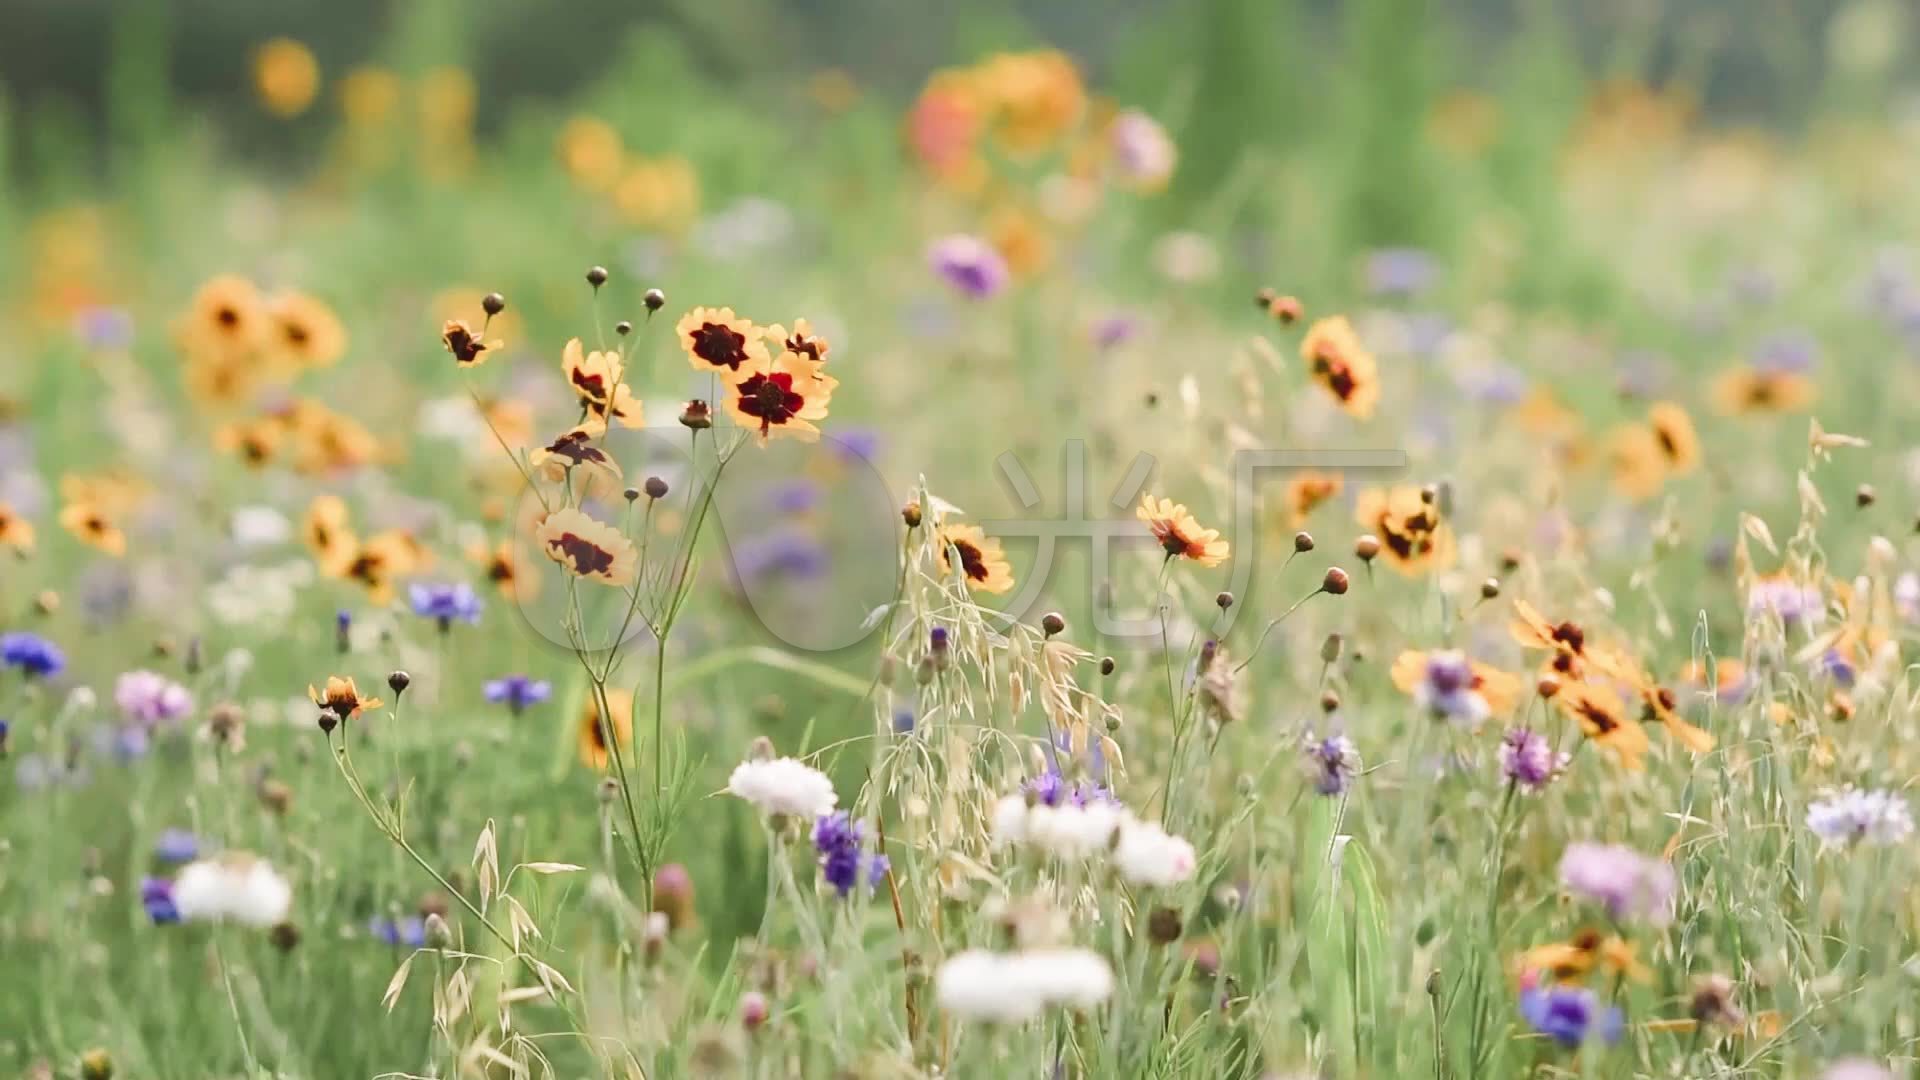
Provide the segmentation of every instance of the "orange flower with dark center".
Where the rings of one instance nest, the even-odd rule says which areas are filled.
[[[176,329],[177,339],[184,350],[196,361],[234,360],[249,354],[260,343],[266,321],[258,291],[250,281],[234,275],[220,275],[206,281],[194,296],[188,312]]]
[[[1342,315],[1315,321],[1302,340],[1301,355],[1315,381],[1334,396],[1344,411],[1361,420],[1370,417],[1378,401],[1380,390],[1375,358],[1363,346],[1348,320]]]
[[[597,521],[578,509],[565,508],[548,515],[538,528],[536,538],[546,555],[570,574],[609,585],[625,585],[632,581],[636,572],[637,552],[632,543],[612,526]]]
[[[1718,411],[1729,414],[1775,413],[1801,411],[1808,407],[1816,396],[1814,384],[1805,376],[1795,372],[1766,370],[1740,366],[1724,372],[1713,381],[1711,395]]]
[[[1707,732],[1689,723],[1679,715],[1679,699],[1672,690],[1657,683],[1642,666],[1624,654],[1604,652],[1593,658],[1594,666],[1604,674],[1632,688],[1640,703],[1639,721],[1645,724],[1659,724],[1670,736],[1696,754],[1710,753],[1715,744],[1714,738]]]
[[[278,449],[283,433],[282,425],[271,417],[224,425],[214,433],[214,447],[222,452],[236,454],[249,468],[261,468],[270,463]]]
[[[483,578],[498,589],[501,594],[510,599],[530,597],[538,590],[539,577],[520,575],[518,571],[521,564],[520,553],[511,540],[504,540],[491,549],[483,545],[475,545],[468,550],[469,558],[480,566]]]
[[[579,755],[583,763],[598,771],[606,771],[612,762],[612,746],[608,740],[610,734],[617,745],[623,749],[631,744],[633,700],[631,694],[620,690],[608,689],[606,693],[611,719],[610,725],[603,721],[596,696],[590,692],[583,707],[578,734]]]
[[[1668,470],[1675,474],[1683,474],[1690,471],[1698,464],[1700,457],[1699,438],[1690,417],[1684,408],[1672,402],[1657,402],[1648,411],[1648,423]]]
[[[350,527],[347,506],[338,496],[322,495],[312,501],[302,520],[301,533],[308,547],[324,570],[330,566],[337,566],[346,558],[345,553],[357,548],[358,542]]]
[[[490,341],[482,340],[465,319],[448,319],[443,325],[441,337],[444,346],[454,358],[458,366],[463,368],[478,366],[486,361],[488,353],[499,349],[502,343],[496,340]]]
[[[1204,567],[1218,566],[1230,556],[1229,542],[1220,539],[1217,530],[1202,527],[1183,505],[1167,499],[1157,499],[1149,494],[1143,494],[1142,501],[1136,512],[1137,519],[1145,523],[1167,558],[1185,557]]]
[[[752,373],[728,389],[725,400],[729,414],[736,424],[755,431],[763,444],[776,434],[811,440],[818,437],[818,429],[811,421],[824,418],[837,380],[819,373],[819,365],[796,353],[786,352],[771,363],[767,370]]]
[[[1581,930],[1570,941],[1534,947],[1519,957],[1516,966],[1521,973],[1534,972],[1544,973],[1556,982],[1581,982],[1598,968],[1618,976],[1644,982],[1651,978],[1652,972],[1636,958],[1634,947],[1618,935],[1607,935],[1592,929]]]
[[[1566,714],[1577,722],[1589,740],[1611,751],[1623,766],[1636,771],[1643,767],[1642,759],[1650,746],[1644,728],[1626,713],[1625,707],[1615,692],[1603,686],[1572,681],[1564,686],[1552,699]]]
[[[827,340],[815,334],[807,319],[796,319],[794,329],[790,332],[777,323],[766,330],[768,340],[781,346],[783,351],[800,355],[817,364],[825,361],[831,347]]]
[[[402,530],[386,530],[352,547],[336,546],[332,563],[323,563],[322,572],[327,576],[353,581],[365,588],[371,603],[382,605],[392,601],[396,580],[414,572],[426,562],[426,553],[415,538]]]
[[[341,720],[347,720],[363,712],[379,708],[383,703],[380,698],[362,698],[352,677],[328,676],[323,689],[310,685],[308,691],[310,700],[317,706],[332,712]]]
[[[694,369],[720,375],[724,381],[733,382],[767,366],[768,354],[762,339],[765,332],[750,321],[737,316],[732,309],[697,307],[686,314],[676,325],[675,332]]]
[[[123,557],[128,549],[126,536],[103,507],[95,503],[77,502],[65,506],[58,518],[63,528],[83,543],[113,557]]]
[[[1336,474],[1302,473],[1289,479],[1285,488],[1284,498],[1288,527],[1294,529],[1300,528],[1320,505],[1339,494],[1343,485],[1342,478]]]
[[[267,310],[269,326],[267,342],[271,350],[282,363],[296,371],[330,366],[344,354],[347,342],[345,330],[340,321],[329,307],[315,298],[296,292],[276,296]]]
[[[1381,556],[1387,564],[1402,574],[1414,577],[1451,564],[1455,553],[1452,530],[1444,521],[1434,494],[1428,489],[1405,485],[1388,489],[1373,488],[1362,491],[1356,501],[1356,521],[1379,538]]]
[[[17,513],[8,503],[0,502],[0,547],[4,547],[24,556],[33,550],[35,543],[35,533],[33,525]]]
[[[1607,450],[1613,485],[1621,495],[1635,502],[1644,501],[1660,494],[1667,475],[1667,458],[1662,450],[1657,432],[1649,426],[1630,424],[1618,427],[1610,434]]]
[[[947,525],[938,531],[936,538],[941,569],[944,575],[952,575],[955,558],[970,589],[997,594],[1008,592],[1014,585],[1013,575],[998,540],[987,536],[979,527],[967,525]]]
[[[584,429],[576,428],[561,435],[545,448],[532,451],[529,456],[530,465],[541,470],[543,475],[553,482],[562,482],[569,471],[582,467],[600,474],[610,480],[617,480],[622,474],[617,463],[601,449],[592,444],[590,434]]]

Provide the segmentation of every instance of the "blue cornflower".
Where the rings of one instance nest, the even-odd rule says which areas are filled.
[[[1534,986],[1522,990],[1519,1000],[1520,1014],[1534,1030],[1553,1039],[1563,1047],[1576,1048],[1595,1038],[1610,1044],[1619,1038],[1624,1022],[1619,1008],[1603,1006],[1594,991],[1583,987],[1554,985],[1545,987]]]
[[[378,939],[388,945],[398,947],[419,948],[425,944],[426,935],[424,918],[416,915],[393,918],[376,917],[369,922],[369,930]]]
[[[1355,743],[1342,734],[1335,734],[1322,738],[1309,734],[1303,740],[1303,764],[1305,772],[1319,794],[1330,797],[1345,794],[1361,768],[1362,762]]]
[[[484,687],[484,696],[489,703],[505,704],[513,714],[518,715],[530,706],[547,701],[552,693],[551,683],[544,680],[535,680],[525,674],[515,674],[487,682]]]
[[[839,896],[845,897],[864,879],[870,888],[876,886],[886,875],[889,863],[884,855],[866,853],[863,848],[864,834],[863,826],[843,810],[817,818],[813,837],[823,878],[836,889]]]
[[[177,828],[169,828],[162,831],[153,844],[154,857],[161,862],[172,863],[182,863],[189,862],[197,858],[200,848],[199,840],[191,831]]]
[[[475,591],[469,584],[415,583],[408,589],[413,612],[420,617],[434,619],[443,633],[447,631],[455,620],[473,624],[479,621],[483,605]]]
[[[735,544],[732,551],[735,572],[741,582],[752,582],[767,574],[797,579],[817,578],[828,571],[830,564],[830,552],[815,538],[802,529],[781,528],[760,536],[749,538]]]
[[[10,734],[10,723],[4,719],[0,719],[0,757],[4,756],[8,747],[8,738]]]
[[[52,641],[25,630],[0,634],[0,664],[21,669],[28,677],[50,677],[58,674],[67,666],[64,654]]]
[[[181,922],[181,917],[173,898],[173,883],[170,879],[155,877],[144,877],[141,886],[141,899],[144,910],[154,925],[165,925]]]
[[[1423,291],[1434,283],[1440,272],[1439,265],[1431,254],[1420,249],[1404,247],[1381,249],[1368,253],[1365,264],[1365,277],[1369,291],[1375,295],[1390,295],[1407,296]]]
[[[341,654],[349,652],[351,648],[351,632],[353,617],[350,611],[343,609],[336,612],[335,621],[335,633],[336,651]]]
[[[872,428],[847,427],[837,430],[829,440],[832,447],[843,459],[871,461],[877,457],[880,447],[880,434]]]
[[[1068,803],[1082,807],[1094,802],[1111,801],[1114,797],[1104,786],[1092,781],[1069,782],[1061,773],[1056,765],[1050,763],[1047,771],[1025,782],[1022,789],[1036,802],[1053,808]]]
[[[785,513],[800,514],[814,509],[822,499],[823,493],[819,484],[805,477],[797,477],[773,487],[770,501],[775,510]]]

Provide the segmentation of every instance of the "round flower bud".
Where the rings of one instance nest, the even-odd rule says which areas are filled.
[[[508,305],[504,296],[498,292],[490,292],[482,299],[482,308],[486,315],[490,317],[500,315]]]
[[[1329,689],[1322,694],[1319,704],[1323,712],[1329,714],[1337,712],[1341,704],[1341,699],[1335,691]]]
[[[1340,634],[1336,632],[1329,634],[1323,641],[1320,651],[1322,661],[1329,664],[1337,662],[1340,658],[1344,647],[1344,640]]]
[[[1269,314],[1284,325],[1292,325],[1304,316],[1304,308],[1300,300],[1292,295],[1276,297],[1267,307]]]
[[[917,501],[909,501],[902,508],[901,514],[904,522],[909,529],[917,528],[922,522],[923,516],[921,504]]]
[[[626,487],[622,494],[624,499],[630,503],[637,501],[643,493],[639,488],[633,487]]]
[[[1863,483],[1857,488],[1855,496],[1856,506],[1863,509],[1871,506],[1876,500],[1876,492],[1872,485]]]
[[[1153,944],[1164,946],[1180,940],[1184,927],[1180,914],[1175,909],[1163,907],[1152,910],[1148,920],[1148,937]]]
[[[1066,630],[1066,622],[1063,616],[1057,612],[1048,612],[1041,620],[1042,629],[1048,637],[1056,636]]]
[[[615,330],[617,334],[624,337],[632,333],[633,327],[630,321],[622,320],[615,324]]]
[[[769,1015],[769,1007],[766,997],[758,990],[749,990],[742,994],[739,1003],[739,1013],[742,1026],[750,1032],[756,1031],[766,1023]]]
[[[1344,569],[1337,567],[1330,567],[1324,576],[1321,591],[1333,595],[1343,595],[1349,590],[1349,576]]]
[[[390,689],[397,697],[405,692],[411,683],[410,675],[403,670],[396,670],[389,675],[387,682]]]
[[[1293,539],[1293,545],[1295,553],[1308,553],[1315,549],[1315,541],[1311,534],[1305,531],[1301,531],[1296,533]]]
[[[589,268],[585,276],[588,283],[596,290],[605,284],[609,277],[609,273],[604,266],[595,265]]]
[[[1561,681],[1553,675],[1544,675],[1539,678],[1536,687],[1537,692],[1541,698],[1552,698],[1561,690]]]
[[[1354,549],[1354,555],[1365,563],[1370,563],[1379,553],[1381,546],[1380,540],[1372,534],[1363,534],[1355,540]]]
[[[679,423],[692,430],[702,430],[712,427],[712,414],[710,405],[705,400],[695,399],[687,402],[679,418]]]
[[[1215,603],[1217,607],[1223,611],[1230,609],[1235,602],[1235,598],[1230,591],[1220,591],[1215,598]]]
[[[650,314],[661,309],[666,304],[666,297],[663,291],[657,287],[648,289],[644,294],[643,301]]]
[[[1500,582],[1495,578],[1490,577],[1483,582],[1480,588],[1480,593],[1483,599],[1490,600],[1497,598],[1500,593]]]
[[[665,497],[669,491],[669,485],[664,479],[658,476],[649,476],[644,483],[644,491],[649,498],[657,500]]]
[[[1106,656],[1101,659],[1099,667],[1101,675],[1106,676],[1111,676],[1115,671],[1117,664],[1115,658],[1111,656]]]

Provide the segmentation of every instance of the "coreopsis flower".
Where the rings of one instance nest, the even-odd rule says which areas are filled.
[[[1564,752],[1556,753],[1545,735],[1527,728],[1512,728],[1505,733],[1499,751],[1501,776],[1518,790],[1536,792],[1543,789],[1570,765],[1571,755]]]
[[[1713,380],[1710,393],[1716,408],[1721,413],[1737,415],[1767,413],[1798,412],[1807,408],[1817,395],[1815,385],[1806,375],[1786,370],[1765,370],[1753,367],[1741,366],[1727,370]]]
[[[835,811],[818,817],[812,833],[812,840],[817,854],[822,878],[843,898],[847,897],[857,885],[864,883],[870,888],[875,887],[885,878],[889,863],[884,854],[871,854],[866,851],[863,826],[844,811]]]
[[[124,556],[127,550],[127,537],[105,509],[97,504],[85,502],[73,502],[64,507],[59,516],[59,522],[65,530],[86,545],[116,558]]]
[[[1162,549],[1166,559],[1185,557],[1204,567],[1215,567],[1226,561],[1230,553],[1230,543],[1221,539],[1217,530],[1201,527],[1184,505],[1168,499],[1158,499],[1150,494],[1143,494],[1140,506],[1136,508],[1136,517],[1145,524]]]
[[[310,685],[308,689],[309,698],[315,705],[333,713],[339,720],[346,720],[382,706],[382,700],[376,697],[362,697],[353,678],[330,675],[325,682],[324,689]]]
[[[993,245],[978,237],[966,234],[953,234],[935,241],[928,250],[928,262],[939,276],[958,292],[971,299],[986,299],[1002,291],[1011,275],[1005,259]]]
[[[1114,981],[1110,965],[1101,957],[1085,949],[1065,948],[998,953],[972,948],[949,957],[935,973],[935,999],[942,1010],[964,1019],[1004,1023],[1021,1023],[1038,1017],[1049,1007],[1091,1008],[1111,997]]]
[[[1086,105],[1086,93],[1079,71],[1071,58],[1053,49],[994,55],[975,68],[976,85],[989,109],[990,134],[1014,155],[1034,154],[1055,144],[1079,123]]]
[[[116,681],[114,699],[123,716],[131,722],[147,726],[180,720],[193,710],[195,700],[187,688],[157,673],[143,670],[123,673]]]
[[[36,535],[33,525],[6,502],[0,500],[0,547],[22,555],[30,554],[35,547]]]
[[[1545,671],[1561,678],[1576,680],[1584,678],[1589,663],[1607,672],[1626,670],[1630,665],[1616,649],[1590,641],[1583,627],[1570,621],[1551,622],[1524,600],[1515,600],[1515,618],[1509,625],[1509,632],[1515,642],[1525,648],[1550,650],[1552,654],[1545,666]]]
[[[547,701],[552,695],[552,684],[546,680],[536,680],[526,675],[516,674],[488,681],[483,688],[484,699],[489,703],[505,705],[511,713],[517,716],[533,705]]]
[[[838,383],[837,379],[820,373],[820,365],[795,352],[785,352],[760,370],[753,371],[723,391],[725,406],[735,424],[755,433],[763,445],[774,435],[790,436],[806,441],[816,440],[820,431],[812,422],[826,417],[831,396]]]
[[[730,775],[727,787],[729,793],[750,803],[766,815],[816,819],[833,812],[838,799],[831,780],[822,772],[794,758],[783,757],[764,760],[751,760],[739,763]]]
[[[639,228],[666,231],[683,229],[698,213],[701,196],[700,177],[692,162],[679,154],[667,154],[654,157],[630,157],[625,163],[625,169],[609,194],[615,210],[626,222]]]
[[[485,363],[489,353],[500,350],[503,343],[498,340],[484,340],[481,334],[477,334],[466,319],[447,319],[442,326],[441,337],[443,345],[455,360],[458,367],[464,368],[475,367]]]
[[[1332,394],[1343,410],[1356,418],[1365,419],[1371,416],[1378,402],[1380,389],[1377,365],[1373,356],[1363,345],[1345,316],[1334,316],[1313,322],[1302,341],[1300,352],[1314,381]]]
[[[427,560],[425,551],[410,533],[397,530],[386,530],[350,547],[336,547],[331,559],[318,562],[323,576],[355,582],[365,589],[371,602],[382,606],[392,601],[397,581],[423,567]]]
[[[1303,526],[1318,507],[1339,494],[1343,486],[1343,479],[1337,474],[1302,472],[1289,478],[1284,488],[1283,503],[1288,528],[1297,530]]]
[[[1649,408],[1647,420],[1667,470],[1676,476],[1693,470],[1700,462],[1700,442],[1691,418],[1684,408],[1674,402],[1656,402]]]
[[[1635,502],[1643,502],[1659,494],[1666,480],[1667,461],[1655,430],[1646,425],[1628,424],[1616,428],[1609,434],[1606,453],[1613,486],[1620,495]]]
[[[1605,1005],[1593,990],[1583,987],[1549,984],[1524,986],[1518,999],[1521,1017],[1536,1031],[1569,1050],[1591,1042],[1612,1043],[1618,1039],[1623,1028],[1623,1017],[1619,1008]]]
[[[581,761],[591,769],[604,772],[609,768],[616,745],[623,750],[631,744],[633,699],[631,693],[609,688],[606,692],[611,724],[603,722],[596,695],[589,693],[583,706],[578,727],[578,750]],[[609,735],[614,741],[609,744]]]
[[[1915,830],[1910,808],[1905,798],[1895,792],[1882,790],[1863,790],[1849,787],[1810,803],[1805,819],[1809,830],[1830,845],[1891,844],[1903,841]]]
[[[250,356],[268,331],[265,307],[256,287],[245,278],[233,275],[218,275],[204,282],[191,301],[187,312],[176,326],[176,340],[194,362],[214,364],[233,361]]]
[[[1628,714],[1619,696],[1609,687],[1588,683],[1573,682],[1562,686],[1553,699],[1557,706],[1580,725],[1582,732],[1590,741],[1611,751],[1624,767],[1635,770],[1643,767],[1642,759],[1650,746],[1644,728]]]
[[[817,335],[806,318],[800,318],[795,321],[793,329],[789,331],[779,323],[765,328],[766,339],[786,352],[797,354],[817,364],[825,362],[831,347],[826,338]]]
[[[309,549],[323,566],[340,561],[345,554],[357,548],[358,542],[350,527],[349,513],[344,501],[335,495],[322,495],[313,499],[303,517],[300,528],[301,536]]]
[[[548,557],[570,574],[609,585],[624,586],[632,581],[637,570],[638,553],[631,541],[614,527],[597,521],[578,509],[563,508],[546,516],[536,531],[536,540]]]
[[[264,344],[283,366],[296,372],[331,366],[344,354],[347,346],[347,336],[343,325],[330,307],[313,297],[297,292],[286,292],[273,297],[266,306],[267,325]]]
[[[1470,658],[1458,651],[1446,650],[1429,653],[1409,650],[1396,658],[1389,674],[1397,688],[1413,697],[1416,704],[1434,715],[1469,729],[1475,728],[1490,715],[1503,714],[1511,709],[1520,691],[1519,680],[1512,675]]]
[[[213,858],[198,860],[183,867],[172,884],[171,900],[179,916],[185,921],[231,921],[261,929],[285,923],[291,907],[292,887],[268,862],[245,852],[229,852]]]
[[[320,68],[311,51],[301,42],[285,37],[277,37],[261,45],[253,54],[253,73],[255,89],[261,102],[269,111],[282,118],[290,118],[303,112],[312,104],[320,86]]]
[[[0,666],[19,670],[28,678],[47,678],[58,675],[67,666],[63,652],[50,640],[28,631],[12,631],[0,634]]]
[[[950,576],[953,572],[953,561],[956,557],[969,589],[997,594],[1011,590],[1015,582],[1012,571],[998,540],[988,536],[978,526],[950,524],[941,526],[935,537],[942,576]]]
[[[1566,847],[1559,869],[1562,885],[1573,895],[1600,904],[1614,921],[1644,920],[1654,925],[1662,925],[1671,918],[1676,882],[1674,871],[1664,860],[1646,856],[1624,846],[1577,842]]]
[[[1679,716],[1679,701],[1674,691],[1655,682],[1639,665],[1629,663],[1624,666],[1614,666],[1605,672],[1630,686],[1641,705],[1639,720],[1644,724],[1654,724],[1663,728],[1669,736],[1697,754],[1711,752],[1716,740],[1708,733]]]
[[[564,482],[568,473],[578,468],[587,473],[595,473],[608,482],[617,482],[622,474],[617,462],[603,450],[592,444],[592,435],[585,427],[577,427],[563,434],[546,446],[530,451],[528,462],[552,483]]]
[[[276,417],[262,417],[223,424],[214,431],[213,442],[216,451],[235,455],[249,468],[260,469],[271,463],[285,436],[285,425]]]
[[[1361,491],[1356,501],[1355,520],[1380,540],[1379,555],[1390,567],[1407,576],[1420,576],[1452,564],[1456,549],[1452,529],[1444,520],[1437,500],[1428,489],[1407,485],[1387,489],[1371,488]]]
[[[539,578],[530,576],[522,577],[518,571],[521,564],[519,551],[511,540],[503,540],[491,549],[480,545],[469,552],[470,558],[481,567],[481,573],[485,580],[494,585],[501,594],[509,599],[528,598],[537,593]]]
[[[562,128],[556,142],[556,149],[563,167],[576,185],[587,191],[604,192],[617,181],[624,161],[623,139],[615,128],[597,117],[578,115],[569,119]]]
[[[583,409],[583,424],[579,430],[596,435],[604,432],[610,422],[629,428],[644,427],[641,404],[624,381],[624,363],[618,353],[611,351],[586,351],[579,338],[572,338],[563,347],[562,368]]]
[[[1641,982],[1650,981],[1653,972],[1638,960],[1632,945],[1617,934],[1609,935],[1588,929],[1580,932],[1567,942],[1544,945],[1530,949],[1519,957],[1516,966],[1523,975],[1530,972],[1544,975],[1559,983],[1578,983],[1597,971]]]
[[[696,307],[684,315],[675,326],[676,336],[694,370],[715,374],[728,384],[740,382],[753,374],[766,372],[770,359],[764,340],[767,332],[747,319],[737,316],[731,307],[718,308]]]

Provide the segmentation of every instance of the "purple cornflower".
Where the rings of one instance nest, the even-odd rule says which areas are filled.
[[[903,705],[899,705],[894,708],[891,719],[891,726],[895,734],[904,735],[911,734],[915,729],[917,718],[914,710],[910,707]]]
[[[749,582],[771,575],[802,579],[815,578],[827,573],[831,560],[830,553],[817,539],[805,530],[794,528],[781,528],[760,536],[747,538],[733,545],[732,553],[735,574],[743,582]]]
[[[841,457],[846,460],[873,461],[880,455],[881,434],[872,428],[850,427],[835,431],[827,441]]]
[[[1909,805],[1904,798],[1894,792],[1879,790],[1866,791],[1850,787],[1809,804],[1806,819],[1807,827],[1829,845],[1848,845],[1857,843],[1890,844],[1900,842],[1912,834],[1914,826]]]
[[[1411,295],[1427,289],[1438,276],[1438,265],[1431,254],[1419,249],[1402,247],[1376,250],[1367,256],[1365,264],[1365,277],[1368,290],[1375,295]]]
[[[25,630],[0,634],[0,664],[20,669],[28,677],[50,677],[58,674],[67,666],[64,654],[52,641]]]
[[[5,757],[8,747],[8,738],[10,734],[10,723],[4,719],[0,719],[0,757]]]
[[[1401,321],[1401,328],[1405,350],[1409,355],[1425,358],[1437,357],[1453,333],[1453,323],[1446,315],[1433,312],[1416,312],[1407,314]]]
[[[1546,736],[1527,728],[1522,727],[1507,730],[1499,750],[1500,772],[1508,782],[1525,791],[1538,791],[1547,786],[1569,763],[1570,755],[1565,753],[1555,754]]]
[[[1824,598],[1816,585],[1796,583],[1782,575],[1772,575],[1754,581],[1749,588],[1747,599],[1747,616],[1750,621],[1768,613],[1779,618],[1784,626],[1790,629],[1803,623],[1811,624],[1819,622],[1824,615]]]
[[[1643,918],[1654,925],[1663,925],[1670,917],[1676,886],[1675,872],[1665,861],[1643,855],[1625,846],[1577,842],[1566,847],[1560,865],[1562,885],[1575,895],[1600,903],[1615,921]]]
[[[191,831],[175,828],[168,828],[160,833],[154,843],[153,852],[156,860],[166,863],[188,863],[198,857],[200,846],[198,838]]]
[[[155,672],[140,670],[123,673],[117,680],[115,687],[115,702],[124,717],[133,723],[148,726],[179,720],[193,710],[194,702],[192,695],[185,687]]]
[[[779,512],[797,514],[806,512],[815,508],[821,500],[822,492],[819,484],[805,477],[797,477],[778,485],[772,491],[770,501],[772,507]]]
[[[1304,740],[1303,751],[1305,769],[1317,792],[1325,796],[1343,795],[1361,769],[1362,762],[1355,743],[1341,733],[1321,738],[1309,733]]]
[[[933,269],[954,289],[973,299],[985,299],[999,292],[1008,280],[1009,270],[1000,253],[984,240],[968,234],[953,234],[936,241],[929,250],[928,259]]]
[[[1090,336],[1095,347],[1103,351],[1118,347],[1132,340],[1139,334],[1141,327],[1139,320],[1125,313],[1117,313],[1104,316],[1094,322],[1090,330]]]
[[[1441,650],[1427,654],[1423,671],[1411,694],[1417,704],[1428,710],[1437,718],[1444,718],[1462,727],[1474,728],[1489,714],[1489,704],[1474,687],[1475,677],[1471,661],[1464,653],[1456,650]]]
[[[1469,396],[1482,403],[1502,407],[1517,405],[1525,401],[1530,389],[1530,384],[1525,374],[1516,367],[1501,363],[1459,379],[1460,388]]]
[[[335,618],[335,637],[336,651],[341,654],[345,654],[351,650],[351,638],[352,616],[350,611],[342,609],[337,612]]]
[[[1595,992],[1584,987],[1559,985],[1534,985],[1523,987],[1519,999],[1519,1010],[1524,1020],[1536,1031],[1551,1038],[1566,1048],[1576,1048],[1595,1038],[1609,1044],[1619,1039],[1624,1019],[1619,1008],[1603,1006]]]
[[[505,704],[514,715],[519,715],[529,707],[546,701],[551,697],[552,687],[550,682],[543,680],[535,680],[525,674],[515,674],[487,682],[483,689],[485,700],[494,704]]]
[[[419,948],[425,944],[426,936],[424,919],[416,914],[397,918],[377,917],[370,920],[368,926],[373,936],[387,945],[396,947]]]
[[[480,620],[483,604],[473,588],[465,583],[416,583],[410,586],[409,595],[411,606],[417,616],[434,619],[442,633],[449,631],[453,622],[458,621],[475,624]]]
[[[1819,344],[1812,334],[1802,328],[1778,332],[1762,340],[1756,347],[1751,366],[1758,371],[1773,373],[1804,373],[1813,367],[1819,359]]]
[[[843,810],[818,817],[813,834],[813,842],[818,854],[822,876],[844,899],[863,878],[871,889],[885,878],[889,865],[886,856],[864,852],[863,826]]]
[[[122,350],[131,346],[134,334],[133,318],[124,308],[93,306],[77,312],[73,321],[74,332],[84,346],[97,350]]]
[[[1093,781],[1068,781],[1054,764],[1049,764],[1047,771],[1024,782],[1022,788],[1035,803],[1057,808],[1064,803],[1083,807],[1091,803],[1114,800],[1112,793],[1102,785]]]
[[[169,879],[158,877],[144,877],[141,884],[141,899],[144,910],[154,925],[166,925],[181,922],[181,917],[173,898],[173,882]]]

